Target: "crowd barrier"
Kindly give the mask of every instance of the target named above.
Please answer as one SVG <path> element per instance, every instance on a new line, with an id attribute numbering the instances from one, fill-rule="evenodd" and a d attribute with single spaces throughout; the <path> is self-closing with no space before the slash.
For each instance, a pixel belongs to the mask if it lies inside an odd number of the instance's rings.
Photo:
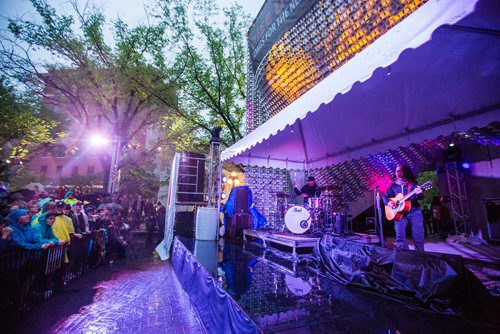
<path id="1" fill-rule="evenodd" d="M 48 299 L 53 294 L 64 289 L 71 281 L 98 266 L 104 261 L 105 251 L 104 239 L 105 235 L 101 230 L 90 234 L 86 234 L 80 239 L 73 237 L 70 244 L 53 246 L 47 249 L 21 250 L 0 256 L 0 302 L 0 312 L 13 313 L 11 311 L 28 310 L 32 304 Z"/>

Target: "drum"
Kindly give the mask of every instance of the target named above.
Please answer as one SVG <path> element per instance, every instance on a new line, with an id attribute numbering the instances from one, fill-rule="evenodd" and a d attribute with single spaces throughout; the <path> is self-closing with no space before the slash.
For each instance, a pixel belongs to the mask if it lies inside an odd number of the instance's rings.
<path id="1" fill-rule="evenodd" d="M 312 198 L 308 198 L 308 204 L 309 208 L 313 209 L 317 209 L 321 208 L 321 198 L 317 197 L 310 197 Z"/>
<path id="2" fill-rule="evenodd" d="M 296 234 L 302 234 L 306 232 L 310 228 L 311 224 L 311 216 L 308 210 L 301 206 L 294 206 L 287 210 L 285 217 L 285 224 L 289 231 Z"/>

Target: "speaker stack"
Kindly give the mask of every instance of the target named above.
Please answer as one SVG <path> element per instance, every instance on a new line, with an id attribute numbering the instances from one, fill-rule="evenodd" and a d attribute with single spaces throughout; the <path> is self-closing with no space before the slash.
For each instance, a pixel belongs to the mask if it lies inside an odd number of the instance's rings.
<path id="1" fill-rule="evenodd" d="M 205 156 L 202 154 L 190 152 L 182 152 L 180 155 L 179 173 L 177 183 L 178 186 L 177 191 L 177 202 L 182 203 L 199 203 L 204 202 L 204 195 L 205 167 Z"/>

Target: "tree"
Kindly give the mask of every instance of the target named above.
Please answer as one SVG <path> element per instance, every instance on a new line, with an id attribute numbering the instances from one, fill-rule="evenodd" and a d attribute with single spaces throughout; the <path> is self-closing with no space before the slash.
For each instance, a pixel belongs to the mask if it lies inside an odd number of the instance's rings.
<path id="1" fill-rule="evenodd" d="M 242 8 L 236 5 L 228 9 L 223 9 L 223 15 L 213 0 L 198 1 L 176 0 L 159 2 L 162 12 L 159 18 L 168 28 L 168 32 L 177 49 L 173 70 L 177 77 L 176 84 L 179 101 L 178 114 L 184 117 L 187 123 L 202 129 L 208 130 L 215 126 L 223 126 L 221 136 L 224 144 L 228 146 L 236 142 L 242 137 L 243 119 L 245 111 L 246 87 L 245 34 L 249 25 L 249 17 L 243 13 Z M 207 139 L 208 132 L 204 131 L 205 143 Z"/>
<path id="2" fill-rule="evenodd" d="M 14 170 L 18 172 L 24 170 L 20 164 L 26 163 L 32 157 L 53 144 L 57 138 L 61 138 L 65 135 L 58 126 L 59 122 L 52 114 L 42 108 L 39 100 L 24 96 L 15 94 L 13 89 L 7 82 L 6 78 L 0 78 L 0 179 L 5 182 L 10 182 Z"/>
<path id="3" fill-rule="evenodd" d="M 60 15 L 43 0 L 30 0 L 40 17 L 40 22 L 11 19 L 8 26 L 10 34 L 0 41 L 0 70 L 13 80 L 26 85 L 27 90 L 39 96 L 51 107 L 69 114 L 83 130 L 81 140 L 93 129 L 98 128 L 109 133 L 109 137 L 119 136 L 121 145 L 126 146 L 130 141 L 151 124 L 163 123 L 168 130 L 162 144 L 196 150 L 206 149 L 210 137 L 207 130 L 219 125 L 223 126 L 222 138 L 225 145 L 230 145 L 242 137 L 242 121 L 245 109 L 245 52 L 244 33 L 248 24 L 248 17 L 243 14 L 239 6 L 224 11 L 225 25 L 217 24 L 220 12 L 211 0 L 192 2 L 188 0 L 161 1 L 153 23 L 131 28 L 119 19 L 113 26 L 114 42 L 106 43 L 103 32 L 106 19 L 97 9 L 88 7 L 82 12 L 74 0 L 70 0 L 75 15 Z M 111 158 L 109 153 L 100 154 L 105 188 L 109 177 Z M 34 55 L 40 51 L 48 52 L 53 57 L 49 61 L 37 59 Z M 189 24 L 188 11 L 193 13 L 194 25 Z"/>
<path id="4" fill-rule="evenodd" d="M 114 25 L 115 40 L 113 46 L 106 43 L 103 34 L 105 18 L 97 9 L 86 8 L 87 12 L 81 12 L 75 2 L 71 1 L 76 14 L 76 19 L 69 15 L 58 15 L 52 7 L 42 0 L 30 0 L 41 19 L 39 23 L 14 19 L 9 20 L 9 30 L 11 35 L 3 39 L 0 50 L 1 64 L 0 69 L 11 78 L 25 84 L 29 90 L 41 97 L 46 104 L 57 110 L 69 113 L 84 131 L 81 140 L 92 130 L 98 128 L 109 133 L 110 138 L 118 136 L 123 146 L 151 124 L 161 121 L 161 116 L 168 112 L 168 105 L 166 101 L 176 100 L 167 94 L 175 93 L 163 52 L 168 43 L 165 39 L 164 24 L 141 26 L 130 28 L 123 22 L 119 20 Z M 109 152 L 99 155 L 104 172 L 104 185 L 108 181 L 111 160 Z M 48 52 L 54 57 L 50 61 L 36 60 L 32 55 L 40 49 Z M 155 95 L 137 83 L 142 83 L 155 90 Z"/>

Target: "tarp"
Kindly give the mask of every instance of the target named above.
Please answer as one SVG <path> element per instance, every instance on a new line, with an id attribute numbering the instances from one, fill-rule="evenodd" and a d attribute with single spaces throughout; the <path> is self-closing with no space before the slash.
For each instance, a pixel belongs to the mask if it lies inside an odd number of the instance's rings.
<path id="1" fill-rule="evenodd" d="M 253 196 L 251 188 L 248 186 L 240 186 L 232 188 L 229 196 L 225 204 L 221 206 L 220 210 L 224 215 L 224 224 L 227 232 L 229 229 L 230 222 L 234 214 L 236 205 L 236 194 L 238 188 L 248 188 L 248 211 L 252 218 L 252 229 L 258 229 L 267 226 L 267 221 L 265 217 L 255 208 L 255 204 L 253 202 Z"/>
<path id="2" fill-rule="evenodd" d="M 188 250 L 176 236 L 174 242 L 172 260 L 172 265 L 180 283 L 189 296 L 191 301 L 196 309 L 208 333 L 236 333 L 240 334 L 247 333 L 259 333 L 260 331 L 254 323 L 241 309 L 238 305 L 217 283 L 214 279 Z"/>
<path id="3" fill-rule="evenodd" d="M 162 260 L 168 260 L 170 255 L 170 250 L 172 243 L 174 235 L 174 229 L 176 210 L 177 186 L 177 182 L 179 171 L 180 158 L 180 154 L 176 153 L 172 161 L 168 195 L 166 206 L 165 225 L 164 234 L 162 242 L 155 249 Z"/>
<path id="4" fill-rule="evenodd" d="M 499 119 L 500 113 L 500 2 L 496 0 L 430 0 L 333 73 L 272 118 L 222 153 L 222 160 L 237 163 L 294 169 L 318 168 L 398 147 L 420 142 L 457 131 L 464 131 L 476 126 L 481 127 Z"/>
<path id="5" fill-rule="evenodd" d="M 414 307 L 425 308 L 439 313 L 456 315 L 476 321 L 500 324 L 497 312 L 500 308 L 500 302 L 491 295 L 477 278 L 463 264 L 460 256 L 431 253 L 424 253 L 407 250 L 391 250 L 373 245 L 361 244 L 325 234 L 314 249 L 313 253 L 317 268 L 329 278 L 346 285 L 353 285 L 374 291 L 396 299 Z"/>

